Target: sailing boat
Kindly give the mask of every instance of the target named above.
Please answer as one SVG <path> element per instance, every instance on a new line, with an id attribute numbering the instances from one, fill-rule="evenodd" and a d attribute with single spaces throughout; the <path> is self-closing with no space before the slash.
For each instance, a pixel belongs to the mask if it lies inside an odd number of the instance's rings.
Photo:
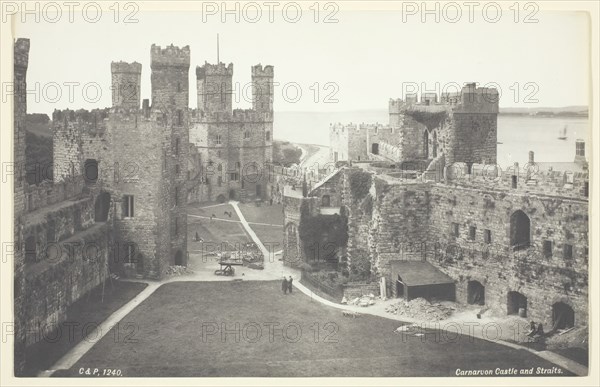
<path id="1" fill-rule="evenodd" d="M 559 134 L 558 139 L 562 140 L 566 140 L 567 138 L 567 125 L 565 125 L 565 127 L 561 130 L 563 131 L 559 131 Z"/>

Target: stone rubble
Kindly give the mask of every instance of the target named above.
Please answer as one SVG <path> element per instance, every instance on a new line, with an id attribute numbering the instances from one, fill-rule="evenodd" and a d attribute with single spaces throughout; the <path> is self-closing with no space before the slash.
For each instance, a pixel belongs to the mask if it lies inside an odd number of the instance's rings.
<path id="1" fill-rule="evenodd" d="M 406 301 L 402 299 L 398 300 L 397 302 L 386 307 L 385 311 L 392 314 L 405 316 L 419 320 L 434 321 L 444 320 L 450 317 L 455 309 L 451 307 L 445 306 L 440 303 L 431 303 L 423 298 L 417 298 L 410 301 Z"/>

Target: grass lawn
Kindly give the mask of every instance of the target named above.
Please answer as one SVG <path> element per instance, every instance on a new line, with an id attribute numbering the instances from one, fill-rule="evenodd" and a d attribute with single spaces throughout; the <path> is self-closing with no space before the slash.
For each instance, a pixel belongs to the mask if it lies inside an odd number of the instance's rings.
<path id="1" fill-rule="evenodd" d="M 131 377 L 268 376 L 454 376 L 457 369 L 482 370 L 514 367 L 520 369 L 540 366 L 551 368 L 551 364 L 524 350 L 516 350 L 489 342 L 462 337 L 428 334 L 422 337 L 408 336 L 392 333 L 401 323 L 386 318 L 364 315 L 357 318 L 344 318 L 340 310 L 325 306 L 296 291 L 290 295 L 282 295 L 279 281 L 259 282 L 179 282 L 165 284 L 123 319 L 137 324 L 135 335 L 126 341 L 115 341 L 111 331 L 69 370 L 58 373 L 62 376 L 77 376 L 80 367 L 120 369 L 123 375 Z"/>
<path id="2" fill-rule="evenodd" d="M 250 226 L 255 233 L 268 250 L 275 252 L 283 249 L 283 226 L 279 227 L 251 224 Z"/>
<path id="3" fill-rule="evenodd" d="M 203 204 L 188 205 L 188 214 L 210 217 L 214 214 L 216 218 L 221 219 L 230 220 L 234 220 L 239 221 L 239 218 L 233 207 L 227 203 L 222 204 L 208 203 L 201 203 Z M 224 213 L 226 212 L 231 213 L 231 217 Z"/>
<path id="4" fill-rule="evenodd" d="M 212 251 L 218 246 L 226 250 L 235 250 L 244 244 L 251 241 L 251 239 L 246 232 L 240 222 L 230 222 L 215 220 L 188 217 L 188 249 L 191 251 L 197 250 Z M 194 238 L 197 231 L 203 242 L 196 242 Z"/>
<path id="5" fill-rule="evenodd" d="M 60 326 L 60 330 L 55 332 L 46 334 L 44 339 L 29 347 L 26 356 L 26 375 L 34 376 L 40 371 L 48 369 L 66 353 L 83 339 L 87 327 L 91 329 L 105 320 L 113 313 L 143 290 L 148 285 L 141 283 L 114 281 L 108 281 L 104 289 L 104 302 L 101 302 L 102 286 L 96 288 L 76 302 L 68 308 L 66 322 Z"/>
<path id="6" fill-rule="evenodd" d="M 241 211 L 248 222 L 283 225 L 283 206 L 280 204 L 275 204 L 271 205 L 267 202 L 258 207 L 253 203 L 241 203 L 238 205 Z"/>

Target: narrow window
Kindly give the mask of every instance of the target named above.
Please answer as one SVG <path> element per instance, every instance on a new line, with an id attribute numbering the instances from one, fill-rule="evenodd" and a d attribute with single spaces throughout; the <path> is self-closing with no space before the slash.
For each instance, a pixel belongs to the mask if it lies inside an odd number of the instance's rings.
<path id="1" fill-rule="evenodd" d="M 572 259 L 573 257 L 573 249 L 572 245 L 568 244 L 564 244 L 563 251 L 564 260 L 565 259 Z"/>
<path id="2" fill-rule="evenodd" d="M 179 234 L 179 225 L 178 218 L 175 218 L 175 230 L 174 234 L 177 235 Z"/>
<path id="3" fill-rule="evenodd" d="M 476 237 L 476 227 L 474 226 L 470 226 L 469 231 L 469 239 L 473 241 L 474 241 Z"/>
<path id="4" fill-rule="evenodd" d="M 221 135 L 217 135 L 216 138 L 216 144 L 221 144 Z"/>
<path id="5" fill-rule="evenodd" d="M 266 131 L 266 140 L 269 141 L 270 141 L 271 138 L 270 131 Z"/>
<path id="6" fill-rule="evenodd" d="M 179 187 L 175 187 L 174 194 L 175 204 L 176 206 L 179 205 Z"/>
<path id="7" fill-rule="evenodd" d="M 452 235 L 455 237 L 459 237 L 459 224 L 457 223 L 452 223 Z"/>
<path id="8" fill-rule="evenodd" d="M 132 195 L 124 195 L 123 206 L 123 217 L 126 218 L 133 218 L 134 216 L 134 196 Z"/>
<path id="9" fill-rule="evenodd" d="M 175 155 L 178 156 L 179 156 L 179 150 L 180 142 L 179 138 L 176 138 L 175 143 Z"/>
<path id="10" fill-rule="evenodd" d="M 551 258 L 552 256 L 552 242 L 548 240 L 545 240 L 543 243 L 543 253 L 545 258 Z"/>
<path id="11" fill-rule="evenodd" d="M 484 231 L 484 241 L 486 244 L 490 244 L 492 239 L 491 236 L 491 230 L 487 229 L 485 230 Z"/>
<path id="12" fill-rule="evenodd" d="M 516 175 L 513 175 L 511 176 L 512 188 L 517 188 L 517 177 Z"/>

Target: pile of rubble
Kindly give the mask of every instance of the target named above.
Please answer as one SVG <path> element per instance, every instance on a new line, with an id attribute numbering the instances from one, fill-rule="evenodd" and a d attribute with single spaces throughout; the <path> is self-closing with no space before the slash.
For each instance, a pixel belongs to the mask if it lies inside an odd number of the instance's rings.
<path id="1" fill-rule="evenodd" d="M 195 272 L 189 268 L 185 266 L 173 265 L 175 266 L 169 266 L 166 271 L 166 275 L 170 275 L 177 276 L 188 274 L 192 274 Z"/>
<path id="2" fill-rule="evenodd" d="M 357 297 L 352 300 L 348 300 L 344 296 L 341 302 L 343 304 L 351 305 L 355 305 L 365 307 L 376 304 L 375 303 L 375 297 L 373 294 L 365 295 L 364 295 L 360 297 Z"/>
<path id="3" fill-rule="evenodd" d="M 445 320 L 450 317 L 452 313 L 455 309 L 451 307 L 445 306 L 440 303 L 431 303 L 423 298 L 417 298 L 410 301 L 406 301 L 401 299 L 385 308 L 386 312 L 394 314 L 408 317 L 420 320 L 435 321 Z"/>

